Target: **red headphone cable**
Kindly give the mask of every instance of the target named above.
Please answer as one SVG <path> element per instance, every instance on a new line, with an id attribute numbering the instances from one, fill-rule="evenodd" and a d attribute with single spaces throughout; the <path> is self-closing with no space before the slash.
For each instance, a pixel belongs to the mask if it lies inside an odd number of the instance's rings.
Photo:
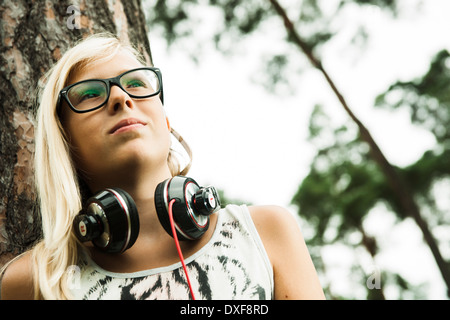
<path id="1" fill-rule="evenodd" d="M 171 226 L 173 236 L 178 253 L 180 260 L 182 264 L 183 268 L 187 281 L 192 299 L 193 300 L 195 300 L 195 298 L 186 267 L 182 253 L 180 246 L 175 228 L 175 225 L 173 217 L 172 207 L 176 200 L 172 199 L 169 203 L 168 210 L 169 218 Z"/>

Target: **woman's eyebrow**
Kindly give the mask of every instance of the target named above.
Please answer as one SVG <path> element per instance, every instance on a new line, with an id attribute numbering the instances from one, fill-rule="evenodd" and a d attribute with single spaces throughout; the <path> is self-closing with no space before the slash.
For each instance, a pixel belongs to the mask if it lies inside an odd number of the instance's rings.
<path id="1" fill-rule="evenodd" d="M 127 67 L 129 68 L 125 68 L 121 69 L 112 76 L 107 77 L 93 76 L 79 78 L 81 79 L 77 81 L 77 82 L 81 81 L 97 79 L 108 79 L 119 76 L 120 75 L 128 71 L 140 67 Z"/>

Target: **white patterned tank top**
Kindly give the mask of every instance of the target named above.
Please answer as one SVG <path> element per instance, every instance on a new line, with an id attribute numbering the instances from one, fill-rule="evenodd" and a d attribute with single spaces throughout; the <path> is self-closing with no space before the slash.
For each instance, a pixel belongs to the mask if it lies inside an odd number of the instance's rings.
<path id="1" fill-rule="evenodd" d="M 211 300 L 273 299 L 273 272 L 271 264 L 252 220 L 247 206 L 229 205 L 218 212 L 217 225 L 211 238 L 206 245 L 190 257 L 184 258 L 191 283 L 196 299 Z M 74 299 L 122 299 L 126 300 L 157 299 L 190 299 L 189 288 L 180 262 L 168 266 L 131 273 L 115 273 L 104 270 L 88 258 L 78 266 L 70 286 Z"/>

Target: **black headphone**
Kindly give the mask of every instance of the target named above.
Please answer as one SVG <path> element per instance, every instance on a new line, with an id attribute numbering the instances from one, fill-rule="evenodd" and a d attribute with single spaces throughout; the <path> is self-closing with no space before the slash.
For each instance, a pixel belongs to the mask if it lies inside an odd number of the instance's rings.
<path id="1" fill-rule="evenodd" d="M 81 242 L 91 241 L 98 248 L 109 253 L 120 253 L 130 248 L 135 242 L 139 233 L 139 217 L 135 203 L 131 196 L 123 190 L 116 188 L 109 188 L 99 192 L 88 199 L 85 206 L 75 218 L 73 224 L 74 233 Z M 156 211 L 160 222 L 167 233 L 173 237 L 169 215 L 169 202 L 174 201 L 172 211 L 175 228 L 179 240 L 195 240 L 200 238 L 207 230 L 209 226 L 209 215 L 221 208 L 220 199 L 215 188 L 211 186 L 201 188 L 194 179 L 182 176 L 175 176 L 158 184 L 154 195 Z"/>

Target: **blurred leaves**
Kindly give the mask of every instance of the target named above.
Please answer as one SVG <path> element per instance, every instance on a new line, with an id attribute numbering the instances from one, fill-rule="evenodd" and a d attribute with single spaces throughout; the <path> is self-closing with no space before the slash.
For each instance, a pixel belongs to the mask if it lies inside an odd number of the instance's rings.
<path id="1" fill-rule="evenodd" d="M 441 50 L 433 59 L 427 73 L 423 76 L 414 80 L 405 82 L 397 82 L 390 86 L 386 92 L 378 96 L 375 104 L 380 107 L 396 109 L 401 108 L 405 108 L 409 110 L 411 115 L 411 121 L 422 126 L 426 129 L 433 133 L 436 139 L 439 144 L 444 144 L 446 148 L 450 148 L 450 53 L 446 50 Z"/>
<path id="2" fill-rule="evenodd" d="M 245 42 L 246 38 L 258 30 L 265 30 L 267 23 L 275 20 L 280 23 L 272 9 L 269 0 L 175 0 L 170 1 L 158 0 L 154 3 L 149 0 L 144 0 L 147 11 L 147 23 L 151 32 L 158 27 L 169 48 L 183 39 L 190 43 L 182 48 L 196 62 L 201 61 L 202 50 L 205 40 L 213 42 L 217 50 L 225 54 L 231 54 L 239 50 L 239 45 Z M 320 57 L 320 48 L 335 36 L 337 31 L 329 28 L 342 11 L 356 3 L 362 6 L 379 6 L 390 12 L 395 12 L 395 1 L 383 0 L 371 0 L 365 1 L 343 0 L 330 12 L 325 13 L 318 0 L 303 0 L 286 3 L 290 16 L 308 48 Z M 260 77 L 256 82 L 262 85 L 270 92 L 276 94 L 289 94 L 294 91 L 287 84 L 286 75 L 293 70 L 300 72 L 303 68 L 299 65 L 298 52 L 282 46 L 268 44 L 272 57 L 265 56 L 260 59 L 265 65 L 260 68 L 269 76 Z M 367 36 L 366 30 L 361 26 L 355 30 L 352 43 L 358 46 L 364 46 Z M 207 19 L 207 15 L 213 16 L 214 26 L 206 31 L 202 26 Z M 288 44 L 293 42 L 292 35 L 283 32 Z M 299 62 L 307 65 L 306 60 Z M 205 33 L 210 34 L 205 39 Z"/>
<path id="3" fill-rule="evenodd" d="M 192 32 L 191 28 L 182 28 L 178 27 L 188 20 L 189 20 L 189 8 L 192 4 L 196 4 L 198 0 L 186 0 L 174 2 L 173 1 L 157 0 L 156 1 L 152 9 L 147 12 L 147 24 L 153 26 L 158 25 L 162 27 L 166 41 L 170 46 L 173 42 L 181 37 L 191 36 Z"/>
<path id="4" fill-rule="evenodd" d="M 251 0 L 247 1 L 239 0 L 209 0 L 209 5 L 211 5 L 219 8 L 223 10 L 224 26 L 228 31 L 234 29 L 243 34 L 247 34 L 252 32 L 258 28 L 259 24 L 265 20 L 269 12 L 268 8 L 267 1 L 263 0 Z"/>
<path id="5" fill-rule="evenodd" d="M 340 7 L 342 7 L 348 4 L 356 3 L 357 4 L 362 6 L 366 5 L 370 5 L 385 9 L 385 10 L 390 12 L 394 15 L 398 14 L 397 5 L 397 0 L 342 0 L 340 3 Z"/>
<path id="6" fill-rule="evenodd" d="M 355 231 L 361 231 L 362 222 L 366 214 L 380 201 L 395 204 L 388 185 L 382 173 L 369 155 L 369 147 L 358 139 L 355 128 L 351 131 L 352 125 L 348 124 L 333 130 L 329 120 L 322 110 L 322 106 L 316 105 L 310 120 L 310 126 L 311 142 L 321 144 L 320 139 L 325 133 L 327 145 L 322 145 L 313 160 L 309 174 L 305 177 L 292 201 L 299 207 L 299 214 L 315 227 L 316 233 L 312 241 L 318 244 L 328 244 L 345 238 L 348 233 Z M 332 222 L 331 228 L 338 230 L 333 238 L 326 238 L 326 231 Z"/>
<path id="7" fill-rule="evenodd" d="M 315 246 L 322 246 L 332 243 L 343 242 L 347 245 L 355 245 L 354 241 L 348 242 L 349 237 L 355 230 L 361 233 L 360 244 L 374 257 L 377 251 L 376 243 L 371 243 L 369 248 L 363 226 L 364 218 L 381 202 L 394 213 L 399 221 L 406 219 L 384 177 L 369 155 L 368 148 L 359 138 L 356 130 L 352 130 L 352 123 L 334 129 L 322 106 L 317 105 L 311 115 L 309 129 L 311 142 L 317 146 L 318 151 L 312 163 L 310 171 L 303 180 L 292 202 L 299 207 L 299 214 L 313 226 L 316 232 L 309 243 Z M 434 148 L 425 152 L 417 161 L 403 168 L 397 168 L 409 187 L 415 198 L 419 201 L 422 211 L 431 212 L 432 216 L 427 219 L 432 228 L 445 228 L 449 231 L 450 213 L 438 209 L 434 185 L 443 181 L 449 181 L 450 173 L 449 114 L 450 110 L 449 89 L 450 85 L 449 56 L 448 51 L 441 51 L 431 61 L 429 69 L 423 77 L 407 82 L 397 82 L 377 97 L 376 102 L 378 106 L 391 109 L 406 108 L 410 109 L 412 122 L 425 128 L 434 134 L 437 142 Z M 399 275 L 391 274 L 390 281 L 395 282 L 400 296 L 409 296 L 420 297 L 416 290 Z M 447 227 L 438 225 L 446 221 Z M 338 231 L 330 234 L 329 229 Z"/>

